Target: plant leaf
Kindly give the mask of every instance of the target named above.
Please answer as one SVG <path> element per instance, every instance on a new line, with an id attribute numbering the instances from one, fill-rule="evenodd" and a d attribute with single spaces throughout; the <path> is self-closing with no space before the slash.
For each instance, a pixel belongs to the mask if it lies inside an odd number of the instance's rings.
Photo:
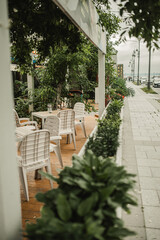
<path id="1" fill-rule="evenodd" d="M 57 211 L 60 218 L 64 221 L 68 221 L 70 218 L 72 214 L 71 208 L 65 196 L 65 195 L 60 193 L 59 195 L 58 193 L 57 200 Z"/>
<path id="2" fill-rule="evenodd" d="M 94 193 L 89 197 L 80 203 L 79 208 L 78 206 L 78 211 L 77 211 L 80 216 L 84 216 L 88 214 L 92 208 L 96 203 L 98 199 L 98 193 L 94 192 L 96 193 Z"/>

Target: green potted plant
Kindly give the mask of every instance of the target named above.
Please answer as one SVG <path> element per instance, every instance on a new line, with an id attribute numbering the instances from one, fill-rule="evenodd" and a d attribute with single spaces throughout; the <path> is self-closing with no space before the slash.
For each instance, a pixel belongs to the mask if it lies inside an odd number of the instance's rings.
<path id="1" fill-rule="evenodd" d="M 31 240 L 54 240 L 69 240 L 67 239 L 78 240 L 84 239 L 91 240 L 119 240 L 126 236 L 135 234 L 132 232 L 125 228 L 124 228 L 122 220 L 117 217 L 117 208 L 122 207 L 125 211 L 129 212 L 129 205 L 136 205 L 136 202 L 128 192 L 133 188 L 134 184 L 133 175 L 127 173 L 125 169 L 116 165 L 113 160 L 109 158 L 97 157 L 91 151 L 87 151 L 83 158 L 79 158 L 77 155 L 73 156 L 73 166 L 64 168 L 59 175 L 59 178 L 55 178 L 47 174 L 43 174 L 47 177 L 58 183 L 58 189 L 53 189 L 45 193 L 38 193 L 36 196 L 37 200 L 44 203 L 44 205 L 41 210 L 41 217 L 36 220 L 36 223 L 31 223 L 26 225 L 26 237 Z"/>

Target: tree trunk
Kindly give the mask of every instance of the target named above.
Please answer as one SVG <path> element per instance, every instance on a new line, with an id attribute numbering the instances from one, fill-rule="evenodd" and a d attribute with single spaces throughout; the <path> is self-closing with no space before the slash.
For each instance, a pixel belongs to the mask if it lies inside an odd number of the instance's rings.
<path id="1" fill-rule="evenodd" d="M 61 95 L 62 87 L 62 83 L 58 83 L 57 90 L 57 100 L 56 100 L 57 102 L 56 105 L 58 109 L 61 105 Z"/>

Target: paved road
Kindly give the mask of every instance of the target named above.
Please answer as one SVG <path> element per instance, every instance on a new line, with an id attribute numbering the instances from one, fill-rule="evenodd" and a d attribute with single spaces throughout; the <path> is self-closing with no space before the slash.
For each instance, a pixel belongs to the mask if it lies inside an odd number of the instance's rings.
<path id="1" fill-rule="evenodd" d="M 159 94 L 160 94 L 160 88 L 156 88 L 152 87 L 153 90 Z"/>
<path id="2" fill-rule="evenodd" d="M 128 83 L 129 86 L 135 89 L 136 95 L 132 98 L 130 97 L 125 100 L 123 124 L 122 137 L 123 138 L 122 145 L 122 163 L 129 172 L 136 174 L 136 180 L 137 182 L 135 187 L 134 194 L 138 200 L 138 207 L 131 207 L 131 214 L 129 215 L 123 211 L 122 218 L 125 222 L 125 226 L 137 232 L 137 236 L 124 238 L 127 240 L 160 240 L 160 103 L 156 100 L 160 100 L 160 95 L 156 94 L 145 94 L 140 88 L 143 86 L 137 86 L 131 83 Z"/>

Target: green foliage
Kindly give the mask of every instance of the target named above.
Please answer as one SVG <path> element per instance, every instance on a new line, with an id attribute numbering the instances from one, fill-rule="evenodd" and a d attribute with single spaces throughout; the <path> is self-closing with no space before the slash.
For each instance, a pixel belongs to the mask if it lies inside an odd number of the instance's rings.
<path id="1" fill-rule="evenodd" d="M 86 147 L 86 151 L 89 149 L 93 151 L 93 153 L 97 156 L 102 156 L 106 158 L 106 157 L 113 156 L 116 154 L 117 148 L 119 145 L 118 139 L 119 129 L 121 121 L 119 115 L 117 114 L 113 114 L 115 115 L 111 115 L 104 119 L 98 121 L 98 128 L 96 133 L 94 136 L 90 137 Z"/>
<path id="2" fill-rule="evenodd" d="M 119 97 L 115 95 L 120 94 L 122 96 L 126 97 L 127 96 L 134 96 L 135 92 L 134 89 L 130 88 L 132 87 L 127 88 L 126 83 L 127 82 L 123 79 L 119 78 L 114 78 L 114 79 L 111 85 L 110 86 L 109 92 L 111 96 L 112 97 L 117 99 L 118 98 L 119 100 Z"/>
<path id="3" fill-rule="evenodd" d="M 157 94 L 153 89 L 149 89 L 146 87 L 142 88 L 141 89 L 146 93 L 153 94 Z"/>
<path id="4" fill-rule="evenodd" d="M 104 158 L 108 157 L 113 156 L 116 154 L 117 148 L 119 145 L 118 137 L 119 133 L 119 128 L 121 123 L 120 114 L 121 109 L 123 105 L 123 101 L 119 100 L 113 100 L 109 105 L 107 109 L 107 113 L 106 117 L 101 120 L 98 120 L 98 127 L 96 133 L 91 137 L 90 137 L 88 142 L 86 146 L 86 152 L 88 149 L 92 150 L 95 155 L 99 157 L 99 156 L 103 156 Z"/>
<path id="5" fill-rule="evenodd" d="M 119 100 L 114 100 L 113 102 L 112 100 L 107 109 L 107 113 L 108 117 L 113 115 L 117 113 L 120 114 L 122 106 L 123 106 L 123 101 Z"/>
<path id="6" fill-rule="evenodd" d="M 32 102 L 33 101 L 27 98 L 19 97 L 14 99 L 15 103 L 15 109 L 17 112 L 20 118 L 21 117 L 30 117 L 29 110 L 29 106 Z"/>
<path id="7" fill-rule="evenodd" d="M 35 88 L 34 99 L 34 105 L 37 110 L 46 110 L 47 106 L 48 103 L 52 103 L 53 108 L 57 108 L 57 107 L 68 92 L 67 93 L 66 86 L 66 79 L 67 65 L 69 64 L 67 59 L 69 54 L 68 51 L 68 47 L 66 46 L 57 46 L 57 48 L 53 53 L 53 49 L 50 49 L 50 55 L 44 67 L 36 69 L 34 72 L 34 74 L 36 77 L 38 85 L 36 89 Z"/>
<path id="8" fill-rule="evenodd" d="M 13 0 L 9 0 L 8 3 L 9 8 L 10 28 L 10 37 L 12 45 L 12 56 L 14 59 L 15 63 L 25 67 L 25 71 L 29 71 L 31 64 L 32 59 L 31 54 L 32 50 L 37 50 L 39 55 L 39 60 L 44 60 L 49 54 L 50 47 L 55 48 L 60 44 L 67 45 L 71 52 L 75 52 L 77 47 L 81 41 L 80 38 L 80 34 L 78 30 L 65 14 L 62 12 L 52 0 L 36 0 L 32 1 L 28 0 L 21 1 Z"/>
<path id="9" fill-rule="evenodd" d="M 28 93 L 27 82 L 24 82 L 17 80 L 15 80 L 13 87 L 14 87 L 13 91 L 14 89 L 14 96 L 15 98 L 21 96 L 26 97 L 24 98 L 28 97 Z"/>
<path id="10" fill-rule="evenodd" d="M 152 43 L 157 48 L 159 48 L 159 40 L 160 20 L 160 5 L 159 1 L 141 0 L 121 0 L 121 3 L 119 4 L 120 8 L 120 15 L 122 16 L 127 10 L 128 14 L 129 12 L 128 17 L 125 17 L 125 21 L 130 23 L 129 26 L 129 35 L 137 37 L 141 36 L 147 44 L 147 47 L 150 48 Z M 118 0 L 113 0 L 116 1 Z"/>
<path id="11" fill-rule="evenodd" d="M 101 157 L 97 157 L 89 150 L 82 159 L 77 156 L 73 156 L 73 168 L 67 167 L 60 172 L 58 180 L 54 178 L 59 185 L 58 189 L 53 189 L 45 193 L 40 193 L 36 195 L 37 200 L 45 204 L 41 210 L 41 217 L 36 220 L 36 223 L 27 224 L 26 229 L 26 234 L 29 240 L 50 240 L 54 239 L 61 240 L 66 240 L 70 239 L 77 240 L 83 239 L 92 240 L 104 240 L 108 239 L 113 240 L 120 240 L 129 235 L 133 235 L 134 233 L 123 227 L 123 221 L 118 218 L 116 213 L 117 207 L 121 207 L 129 213 L 129 205 L 136 205 L 136 203 L 132 196 L 127 192 L 134 187 L 133 175 L 127 173 L 124 167 L 119 167 L 110 159 L 105 159 Z M 46 174 L 48 178 L 50 176 Z"/>
<path id="12" fill-rule="evenodd" d="M 28 92 L 27 83 L 25 82 L 20 81 L 16 80 L 15 79 L 14 86 L 14 97 L 15 95 L 14 102 L 15 108 L 20 118 L 21 117 L 29 117 L 30 113 L 29 115 L 29 106 L 32 102 L 31 98 L 30 97 L 30 93 L 28 97 Z"/>
<path id="13" fill-rule="evenodd" d="M 81 47 L 78 52 L 74 53 L 69 56 L 70 63 L 68 67 L 67 77 L 67 81 L 69 86 L 69 89 L 75 89 L 82 90 L 84 99 L 86 99 L 90 98 L 90 93 L 94 92 L 94 89 L 97 84 L 96 81 L 97 74 L 98 68 L 98 58 L 97 49 L 86 39 L 82 36 L 83 42 L 83 44 L 81 44 Z"/>

